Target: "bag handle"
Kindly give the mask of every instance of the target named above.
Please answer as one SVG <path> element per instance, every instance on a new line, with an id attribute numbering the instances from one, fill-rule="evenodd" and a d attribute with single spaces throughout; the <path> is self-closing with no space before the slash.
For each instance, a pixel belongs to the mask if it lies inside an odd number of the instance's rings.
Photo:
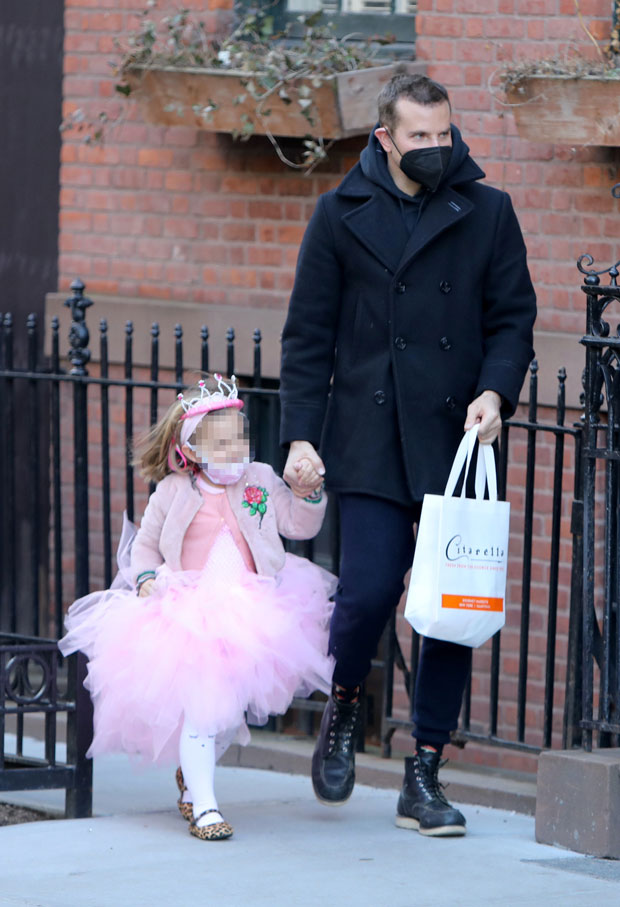
<path id="1" fill-rule="evenodd" d="M 497 478 L 494 452 L 491 444 L 479 444 L 475 481 L 475 495 L 476 499 L 484 499 L 485 484 L 488 486 L 489 500 L 493 501 L 497 501 Z"/>
<path id="2" fill-rule="evenodd" d="M 465 496 L 464 494 L 466 481 L 477 436 L 479 426 L 477 422 L 469 431 L 465 433 L 461 441 L 457 450 L 444 492 L 444 496 L 453 496 L 456 485 L 464 466 L 465 466 L 465 474 L 461 496 Z"/>
<path id="3" fill-rule="evenodd" d="M 443 495 L 452 497 L 458 480 L 465 466 L 465 471 L 461 493 L 462 498 L 466 498 L 466 485 L 472 458 L 478 434 L 479 425 L 477 422 L 463 437 L 457 450 Z M 477 461 L 475 481 L 475 499 L 484 499 L 485 484 L 488 485 L 489 499 L 493 501 L 497 501 L 497 481 L 494 452 L 490 444 L 480 444 Z"/>

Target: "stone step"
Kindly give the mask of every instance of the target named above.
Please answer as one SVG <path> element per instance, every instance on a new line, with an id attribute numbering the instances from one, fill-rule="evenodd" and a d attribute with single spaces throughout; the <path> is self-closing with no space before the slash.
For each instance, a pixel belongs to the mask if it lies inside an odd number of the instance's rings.
<path id="1" fill-rule="evenodd" d="M 440 779 L 447 788 L 446 794 L 450 800 L 460 803 L 488 806 L 534 816 L 536 797 L 536 779 L 532 775 L 488 768 L 463 766 L 453 767 L 448 764 L 441 770 Z M 252 742 L 246 747 L 232 745 L 222 759 L 222 764 L 264 769 L 286 773 L 306 775 L 309 780 L 314 740 L 252 729 Z M 356 755 L 356 778 L 358 782 L 375 787 L 400 790 L 403 774 L 403 759 L 397 756 L 387 759 L 369 752 Z"/>
<path id="2" fill-rule="evenodd" d="M 521 814 L 534 815 L 536 798 L 536 777 L 530 774 L 477 766 L 452 765 L 448 763 L 441 771 L 440 779 L 447 788 L 448 799 L 461 803 L 473 804 L 514 811 Z M 251 732 L 251 743 L 247 746 L 232 745 L 222 759 L 222 764 L 264 769 L 310 777 L 311 761 L 314 744 L 313 738 L 274 733 L 252 727 Z M 367 751 L 356 756 L 356 778 L 362 784 L 399 791 L 403 775 L 402 756 L 395 755 L 389 759 L 383 758 L 377 753 Z M 43 740 L 44 724 L 41 715 L 29 715 L 25 724 L 25 736 Z M 58 735 L 62 740 L 65 734 L 65 717 L 62 713 L 58 718 Z"/>

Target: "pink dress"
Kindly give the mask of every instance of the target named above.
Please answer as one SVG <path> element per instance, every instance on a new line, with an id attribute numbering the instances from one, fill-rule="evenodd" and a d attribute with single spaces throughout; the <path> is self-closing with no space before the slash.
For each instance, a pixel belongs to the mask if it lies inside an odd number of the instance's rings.
<path id="1" fill-rule="evenodd" d="M 64 655 L 81 649 L 90 658 L 86 683 L 94 703 L 94 736 L 88 755 L 122 751 L 140 755 L 146 761 L 177 762 L 180 730 L 185 716 L 201 734 L 215 735 L 218 757 L 232 741 L 249 742 L 246 714 L 252 723 L 264 723 L 270 715 L 285 713 L 294 696 L 306 696 L 315 690 L 329 691 L 334 660 L 327 655 L 328 627 L 336 578 L 307 560 L 287 553 L 285 566 L 276 577 L 259 576 L 254 570 L 251 552 L 240 532 L 225 493 L 213 493 L 202 484 L 203 504 L 183 539 L 182 571 L 174 573 L 165 566 L 158 568 L 154 593 L 139 599 L 130 582 L 130 549 L 136 529 L 127 522 L 119 548 L 119 573 L 109 590 L 90 594 L 72 605 L 65 618 L 67 634 L 58 644 Z"/>

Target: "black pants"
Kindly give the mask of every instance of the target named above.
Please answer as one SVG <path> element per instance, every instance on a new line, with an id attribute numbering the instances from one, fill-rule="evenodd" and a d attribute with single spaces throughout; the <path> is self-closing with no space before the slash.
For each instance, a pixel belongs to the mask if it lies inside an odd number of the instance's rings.
<path id="1" fill-rule="evenodd" d="M 413 525 L 419 518 L 421 505 L 403 506 L 384 499 L 363 495 L 342 494 L 339 499 L 341 524 L 342 553 L 340 578 L 330 632 L 330 651 L 336 658 L 334 680 L 342 686 L 353 687 L 362 682 L 369 672 L 384 628 L 403 591 L 403 579 L 412 562 L 414 548 Z M 471 648 L 425 637 L 422 646 L 412 713 L 417 738 L 430 743 L 448 743 L 450 731 L 456 727 L 464 690 L 471 666 Z"/>

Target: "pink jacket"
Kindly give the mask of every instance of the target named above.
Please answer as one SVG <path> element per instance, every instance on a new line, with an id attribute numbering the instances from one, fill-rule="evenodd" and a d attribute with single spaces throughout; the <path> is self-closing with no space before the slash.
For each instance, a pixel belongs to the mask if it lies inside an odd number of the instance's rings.
<path id="1" fill-rule="evenodd" d="M 327 501 L 325 492 L 320 503 L 311 503 L 296 497 L 268 464 L 255 462 L 249 465 L 238 483 L 226 487 L 226 494 L 241 531 L 247 542 L 259 574 L 273 576 L 284 566 L 285 553 L 280 534 L 290 539 L 299 540 L 312 538 L 318 533 L 323 521 Z M 171 473 L 160 482 L 151 496 L 132 548 L 131 565 L 133 582 L 143 571 L 155 569 L 165 563 L 173 571 L 181 570 L 181 554 L 184 535 L 202 503 L 202 495 L 187 475 Z M 267 492 L 266 509 L 261 521 L 259 512 L 252 514 L 252 508 L 243 506 L 247 490 L 253 487 Z M 247 497 L 257 496 L 248 491 Z"/>

